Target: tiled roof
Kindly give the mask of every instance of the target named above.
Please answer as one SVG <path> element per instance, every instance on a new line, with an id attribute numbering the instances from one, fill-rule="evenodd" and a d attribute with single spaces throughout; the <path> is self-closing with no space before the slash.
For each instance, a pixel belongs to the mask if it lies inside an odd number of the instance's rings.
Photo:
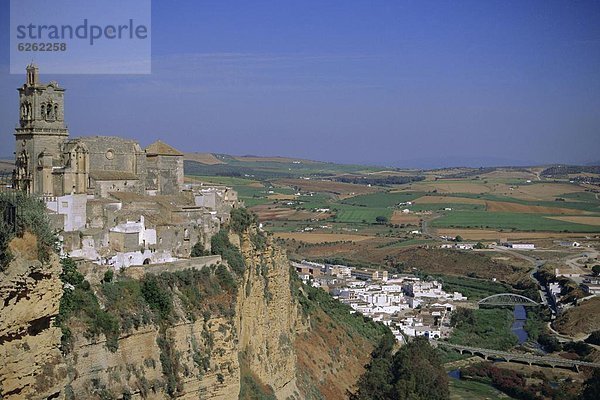
<path id="1" fill-rule="evenodd" d="M 183 156 L 183 154 L 171 146 L 159 140 L 149 145 L 146 149 L 146 155 L 160 155 L 179 156 Z"/>

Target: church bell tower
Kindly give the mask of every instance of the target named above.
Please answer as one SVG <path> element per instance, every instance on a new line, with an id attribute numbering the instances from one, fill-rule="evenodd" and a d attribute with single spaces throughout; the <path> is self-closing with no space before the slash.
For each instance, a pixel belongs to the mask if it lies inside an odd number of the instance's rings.
<path id="1" fill-rule="evenodd" d="M 64 119 L 64 89 L 59 87 L 58 83 L 53 81 L 47 84 L 40 83 L 38 66 L 31 64 L 26 67 L 26 83 L 18 89 L 20 114 L 19 123 L 15 131 L 16 144 L 15 153 L 15 166 L 13 182 L 14 187 L 30 193 L 46 195 L 53 193 L 53 167 L 61 165 L 62 146 L 69 134 Z"/>

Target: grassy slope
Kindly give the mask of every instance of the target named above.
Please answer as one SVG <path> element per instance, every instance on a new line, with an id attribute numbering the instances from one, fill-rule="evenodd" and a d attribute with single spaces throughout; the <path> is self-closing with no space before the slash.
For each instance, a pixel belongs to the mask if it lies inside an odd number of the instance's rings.
<path id="1" fill-rule="evenodd" d="M 554 328 L 561 333 L 566 335 L 575 336 L 583 334 L 588 334 L 596 330 L 600 330 L 600 314 L 598 311 L 600 308 L 600 297 L 596 297 L 581 303 L 581 304 L 562 313 L 553 324 Z"/>
<path id="2" fill-rule="evenodd" d="M 499 399 L 510 399 L 510 397 L 490 386 L 483 383 L 473 381 L 450 379 L 450 400 L 475 400 L 488 399 L 492 400 Z"/>

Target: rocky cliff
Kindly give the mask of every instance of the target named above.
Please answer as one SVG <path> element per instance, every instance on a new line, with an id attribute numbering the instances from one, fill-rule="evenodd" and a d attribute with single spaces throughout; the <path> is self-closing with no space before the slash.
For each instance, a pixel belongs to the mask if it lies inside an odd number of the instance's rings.
<path id="1" fill-rule="evenodd" d="M 302 287 L 291 271 L 285 252 L 268 237 L 252 227 L 241 233 L 221 236 L 223 255 L 230 265 L 200 266 L 194 269 L 158 274 L 123 273 L 107 277 L 99 266 L 91 268 L 61 265 L 56 255 L 44 265 L 22 249 L 27 247 L 17 239 L 11 251 L 17 258 L 1 273 L 0 296 L 3 306 L 0 316 L 0 399 L 165 399 L 169 398 L 192 399 L 343 399 L 361 374 L 380 328 L 358 316 L 320 290 Z"/>
<path id="2" fill-rule="evenodd" d="M 0 322 L 0 349 L 3 361 L 0 377 L 3 398 L 79 398 L 126 399 L 139 398 L 158 399 L 174 397 L 184 399 L 237 399 L 246 374 L 251 370 L 251 379 L 279 398 L 302 398 L 295 384 L 297 362 L 293 344 L 298 333 L 306 330 L 305 320 L 300 317 L 298 305 L 290 290 L 289 264 L 285 253 L 264 236 L 252 229 L 240 236 L 232 237 L 239 247 L 245 263 L 243 275 L 234 276 L 235 288 L 229 291 L 222 288 L 226 279 L 217 277 L 222 271 L 214 268 L 176 277 L 172 274 L 161 275 L 161 279 L 168 281 L 167 287 L 172 303 L 171 316 L 167 319 L 149 318 L 152 314 L 150 307 L 131 308 L 131 294 L 137 290 L 137 281 L 125 280 L 109 285 L 93 282 L 87 293 L 98 298 L 99 312 L 94 315 L 82 312 L 69 319 L 68 326 L 72 336 L 68 350 L 63 355 L 60 350 L 61 330 L 51 323 L 57 314 L 63 286 L 59 278 L 61 269 L 55 256 L 48 265 L 18 256 L 4 273 L 0 287 L 0 295 L 4 305 Z M 114 343 L 103 333 L 90 328 L 101 324 L 106 312 L 120 315 L 120 329 Z M 129 319 L 146 322 L 124 328 Z M 112 287 L 113 292 L 118 289 L 116 302 L 107 290 Z M 180 282 L 204 277 L 205 282 Z M 194 296 L 199 300 L 191 307 Z M 199 288 L 196 295 L 190 288 Z"/>
<path id="3" fill-rule="evenodd" d="M 15 257 L 5 270 L 0 272 L 0 302 L 1 306 L 0 319 L 0 398 L 8 399 L 41 398 L 59 398 L 66 383 L 66 365 L 59 349 L 61 338 L 61 330 L 51 324 L 58 313 L 60 300 L 63 290 L 59 277 L 61 269 L 58 258 L 54 256 L 47 262 L 42 264 L 37 258 L 37 245 L 35 236 L 27 234 L 22 238 L 15 238 L 10 244 L 10 251 Z"/>

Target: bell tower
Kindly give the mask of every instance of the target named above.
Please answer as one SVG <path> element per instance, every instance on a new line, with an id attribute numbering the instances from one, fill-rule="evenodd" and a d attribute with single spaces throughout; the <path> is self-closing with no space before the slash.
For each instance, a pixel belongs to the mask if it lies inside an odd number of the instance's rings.
<path id="1" fill-rule="evenodd" d="M 52 172 L 53 166 L 61 166 L 62 147 L 69 135 L 64 119 L 64 94 L 65 90 L 53 81 L 47 84 L 39 83 L 39 69 L 35 64 L 29 64 L 26 69 L 26 82 L 22 87 L 18 88 L 20 113 L 19 123 L 15 131 L 16 144 L 15 153 L 14 187 L 31 193 L 42 194 L 52 194 Z"/>

